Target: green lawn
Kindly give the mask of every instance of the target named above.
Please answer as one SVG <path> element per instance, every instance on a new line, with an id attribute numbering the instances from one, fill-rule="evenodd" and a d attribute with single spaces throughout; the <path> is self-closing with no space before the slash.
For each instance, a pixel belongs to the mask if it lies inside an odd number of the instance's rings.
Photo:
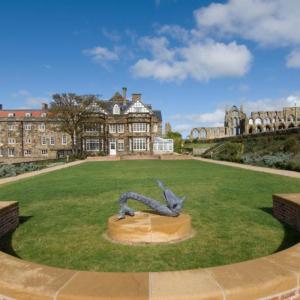
<path id="1" fill-rule="evenodd" d="M 11 235 L 7 235 L 0 243 L 1 248 L 24 259 L 49 265 L 83 270 L 106 271 L 159 271 L 188 269 L 227 264 L 267 255 L 295 244 L 300 240 L 300 235 L 289 227 L 285 227 L 272 216 L 272 193 L 283 193 L 300 192 L 300 180 L 271 175 L 189 160 L 191 161 L 128 161 L 89 163 L 24 180 L 0 187 L 0 200 L 17 200 L 20 204 L 21 226 Z M 125 191 L 135 191 L 162 200 L 161 192 L 153 179 L 160 179 L 177 194 L 187 196 L 184 211 L 192 215 L 193 228 L 197 230 L 195 237 L 177 244 L 137 246 L 120 245 L 110 242 L 103 238 L 108 218 L 118 211 L 118 197 Z M 144 209 L 131 200 L 130 205 L 139 209 Z"/>

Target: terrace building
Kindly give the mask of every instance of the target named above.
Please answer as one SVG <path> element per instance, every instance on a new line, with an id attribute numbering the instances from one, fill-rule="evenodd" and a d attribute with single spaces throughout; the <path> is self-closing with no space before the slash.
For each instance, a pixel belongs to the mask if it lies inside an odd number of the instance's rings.
<path id="1" fill-rule="evenodd" d="M 122 95 L 117 91 L 112 98 L 108 100 L 99 100 L 97 104 L 101 113 L 94 118 L 90 118 L 84 125 L 84 130 L 80 141 L 76 141 L 86 153 L 90 154 L 117 155 L 122 155 L 134 153 L 145 153 L 149 154 L 153 153 L 153 145 L 156 138 L 162 136 L 162 117 L 160 111 L 152 109 L 152 106 L 143 102 L 141 94 L 132 94 L 131 100 L 127 99 L 126 94 L 127 89 L 123 87 Z M 20 110 L 12 109 L 3 109 L 2 104 L 0 107 L 0 156 L 1 160 L 19 158 L 28 158 L 28 160 L 39 158 L 55 158 L 64 156 L 70 153 L 71 147 L 71 137 L 67 134 L 59 130 L 59 121 L 47 118 L 48 108 L 47 104 L 42 104 L 41 109 L 24 109 Z"/>

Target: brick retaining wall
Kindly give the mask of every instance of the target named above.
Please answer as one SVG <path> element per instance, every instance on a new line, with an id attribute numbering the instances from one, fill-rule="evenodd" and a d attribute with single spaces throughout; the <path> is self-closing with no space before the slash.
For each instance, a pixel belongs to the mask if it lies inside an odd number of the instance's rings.
<path id="1" fill-rule="evenodd" d="M 19 213 L 18 202 L 14 201 L 7 201 L 3 202 L 0 202 L 0 238 L 10 231 L 15 230 L 19 223 Z"/>
<path id="2" fill-rule="evenodd" d="M 277 195 L 273 195 L 273 213 L 276 218 L 281 221 L 291 226 L 299 231 L 300 231 L 300 194 L 279 194 Z"/>

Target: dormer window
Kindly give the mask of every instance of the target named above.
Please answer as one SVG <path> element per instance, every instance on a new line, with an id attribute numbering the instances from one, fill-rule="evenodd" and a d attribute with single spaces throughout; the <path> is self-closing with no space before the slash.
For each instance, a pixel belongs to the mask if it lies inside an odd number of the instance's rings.
<path id="1" fill-rule="evenodd" d="M 113 114 L 120 114 L 120 108 L 116 103 L 113 108 Z"/>
<path id="2" fill-rule="evenodd" d="M 31 113 L 27 112 L 29 113 L 25 113 L 25 117 L 28 117 L 26 118 L 31 117 Z"/>
<path id="3" fill-rule="evenodd" d="M 8 113 L 8 117 L 10 118 L 15 116 L 15 114 L 13 113 Z"/>

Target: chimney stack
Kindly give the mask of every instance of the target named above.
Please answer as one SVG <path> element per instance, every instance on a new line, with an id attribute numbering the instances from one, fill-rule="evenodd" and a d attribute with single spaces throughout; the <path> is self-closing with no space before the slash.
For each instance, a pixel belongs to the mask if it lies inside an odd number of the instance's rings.
<path id="1" fill-rule="evenodd" d="M 41 105 L 41 109 L 44 111 L 48 110 L 48 104 L 46 103 L 42 103 Z"/>
<path id="2" fill-rule="evenodd" d="M 141 93 L 133 93 L 132 96 L 132 101 L 134 102 L 141 101 Z"/>
<path id="3" fill-rule="evenodd" d="M 128 88 L 124 87 L 122 89 L 122 96 L 126 101 L 126 97 L 127 89 Z"/>

